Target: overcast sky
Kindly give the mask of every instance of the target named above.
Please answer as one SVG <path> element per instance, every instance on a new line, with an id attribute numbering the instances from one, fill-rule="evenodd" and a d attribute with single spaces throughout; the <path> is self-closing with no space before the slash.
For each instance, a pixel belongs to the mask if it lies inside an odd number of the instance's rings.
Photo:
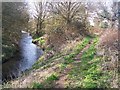
<path id="1" fill-rule="evenodd" d="M 112 1 L 116 1 L 114 2 L 120 1 L 120 0 L 83 0 L 85 1 L 81 0 L 26 0 L 24 1 L 28 2 L 29 8 L 29 10 L 32 16 L 35 12 L 34 9 L 35 9 L 34 6 L 34 2 L 42 2 L 40 1 L 45 2 L 53 2 L 66 1 L 79 2 L 92 2 L 90 3 L 95 2 L 105 2 L 107 4 L 105 5 L 109 7 L 111 5 Z"/>

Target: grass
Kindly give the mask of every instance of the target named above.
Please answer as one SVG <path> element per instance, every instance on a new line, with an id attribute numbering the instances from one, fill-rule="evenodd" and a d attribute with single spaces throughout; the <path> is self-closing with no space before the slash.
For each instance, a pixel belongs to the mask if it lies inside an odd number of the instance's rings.
<path id="1" fill-rule="evenodd" d="M 101 76 L 102 74 L 100 65 L 101 59 L 101 57 L 96 56 L 96 49 L 95 47 L 98 41 L 98 38 L 94 38 L 93 41 L 92 45 L 84 52 L 83 53 L 81 57 L 81 62 L 79 62 L 75 65 L 74 66 L 70 73 L 68 73 L 69 77 L 69 78 L 67 79 L 72 80 L 71 86 L 69 84 L 68 87 L 69 87 L 73 86 L 74 87 L 76 86 L 76 87 L 87 88 L 97 88 L 101 86 L 102 85 L 104 87 L 107 85 L 102 83 L 106 83 L 102 81 L 104 79 L 102 78 L 107 79 L 106 75 L 105 77 Z M 71 63 L 74 62 L 73 58 L 88 44 L 90 40 L 90 38 L 86 38 L 78 45 L 77 46 L 72 53 L 63 57 L 64 58 L 64 62 L 60 64 L 60 69 L 63 70 Z M 52 87 L 53 85 L 52 83 L 57 80 L 59 79 L 57 75 L 53 74 L 47 78 L 42 84 L 48 87 Z M 60 55 L 52 57 L 47 61 L 51 62 L 53 61 L 57 58 L 61 56 Z M 38 61 L 42 61 L 41 64 L 42 65 L 45 66 L 47 62 L 43 62 L 45 60 L 40 60 Z M 77 86 L 74 84 L 78 83 L 77 84 Z M 37 64 L 40 65 L 40 63 Z M 44 65 L 42 64 L 44 63 Z"/>
<path id="2" fill-rule="evenodd" d="M 47 60 L 44 60 L 44 56 L 43 56 L 40 58 L 39 59 L 32 67 L 32 69 L 35 69 L 44 68 L 44 69 L 50 66 L 50 64 L 57 60 L 58 59 L 63 57 L 63 55 L 59 54 L 57 54 Z"/>
<path id="3" fill-rule="evenodd" d="M 75 61 L 73 59 L 87 44 L 88 44 L 91 38 L 87 37 L 85 38 L 84 38 L 82 42 L 79 44 L 77 46 L 71 54 L 67 55 L 57 54 L 55 55 L 51 58 L 47 60 L 44 60 L 44 56 L 43 56 L 33 65 L 32 69 L 36 69 L 43 68 L 43 69 L 48 68 L 52 65 L 53 61 L 54 63 L 56 59 L 57 60 L 58 58 L 62 58 L 61 59 L 60 63 L 59 61 L 60 65 L 60 69 L 62 69 L 60 71 L 65 69 L 67 66 L 69 64 Z"/>
<path id="4" fill-rule="evenodd" d="M 57 59 L 63 57 L 63 63 L 60 64 L 60 69 L 63 70 L 67 67 L 67 65 L 74 61 L 73 59 L 85 46 L 89 43 L 90 39 L 89 37 L 85 38 L 84 38 L 82 42 L 79 44 L 77 46 L 71 54 L 65 56 L 60 54 L 58 54 L 54 56 L 48 60 L 45 61 L 43 57 L 42 57 L 33 65 L 33 69 L 43 68 L 42 67 L 42 66 L 45 67 L 49 66 L 51 63 L 55 61 L 55 59 Z M 44 86 L 48 87 L 52 87 L 52 83 L 60 78 L 57 77 L 59 76 L 55 74 L 50 75 L 49 78 L 48 76 L 46 80 L 43 80 L 45 81 L 40 84 L 38 83 L 36 84 L 35 82 L 33 85 L 34 88 L 38 87 L 39 88 L 43 86 L 46 87 Z"/>
<path id="5" fill-rule="evenodd" d="M 74 82 L 71 84 L 74 88 L 76 86 L 75 84 L 75 83 L 79 83 L 77 86 L 83 88 L 98 88 L 102 86 L 103 87 L 108 86 L 104 83 L 106 82 L 100 82 L 104 79 L 102 78 L 107 79 L 107 77 L 103 77 L 102 74 L 100 63 L 101 61 L 101 57 L 96 56 L 96 49 L 95 47 L 97 43 L 98 39 L 99 38 L 95 38 L 93 41 L 92 45 L 84 52 L 83 53 L 81 58 L 81 62 L 76 64 L 73 69 L 69 74 L 69 79 Z"/>
<path id="6" fill-rule="evenodd" d="M 110 73 L 103 74 L 102 70 L 101 69 L 101 63 L 102 57 L 96 55 L 96 50 L 95 46 L 96 46 L 98 42 L 98 38 L 93 38 L 93 42 L 89 48 L 84 52 L 83 52 L 81 57 L 80 58 L 81 62 L 74 63 L 73 57 L 74 59 L 76 55 L 79 54 L 80 51 L 90 42 L 91 38 L 87 37 L 86 39 L 85 37 L 81 43 L 77 45 L 77 47 L 73 49 L 72 53 L 71 53 L 68 55 L 64 55 L 60 53 L 55 55 L 51 58 L 45 61 L 43 56 L 33 65 L 33 69 L 39 69 L 39 68 L 43 69 L 48 68 L 53 66 L 52 62 L 53 63 L 54 63 L 56 66 L 56 63 L 53 62 L 55 62 L 57 61 L 57 65 L 58 64 L 60 68 L 59 69 L 61 70 L 57 70 L 55 71 L 57 72 L 52 74 L 48 77 L 43 81 L 41 83 L 35 82 L 32 84 L 32 88 L 53 88 L 55 84 L 56 81 L 59 80 L 59 75 L 57 73 L 61 74 L 62 72 L 65 68 L 70 68 L 67 66 L 72 65 L 71 71 L 67 73 L 68 75 L 66 82 L 67 82 L 66 87 L 69 88 L 105 88 L 109 86 L 107 82 L 107 81 L 110 77 Z"/>
<path id="7" fill-rule="evenodd" d="M 46 80 L 47 82 L 51 82 L 59 79 L 57 75 L 55 74 L 53 74 L 49 76 Z"/>
<path id="8" fill-rule="evenodd" d="M 45 87 L 41 84 L 39 83 L 38 83 L 35 82 L 35 84 L 34 82 L 32 88 L 37 89 Z"/>
<path id="9" fill-rule="evenodd" d="M 77 83 L 78 88 L 79 87 L 86 88 L 96 88 L 102 86 L 100 85 L 106 86 L 102 84 L 104 83 L 102 82 L 103 78 L 107 78 L 105 77 L 101 77 L 102 73 L 101 74 L 100 63 L 101 57 L 96 56 L 96 49 L 95 47 L 98 41 L 98 38 L 94 38 L 93 41 L 92 45 L 84 52 L 83 53 L 81 57 L 81 62 L 77 63 L 74 67 L 70 73 L 68 73 L 69 77 L 69 79 L 73 81 L 74 82 L 76 82 L 72 84 L 74 85 L 72 86 L 76 86 L 75 83 Z M 64 62 L 60 64 L 60 69 L 63 70 L 71 63 L 74 62 L 73 58 L 78 54 L 79 54 L 80 51 L 90 42 L 91 38 L 87 37 L 88 38 L 84 38 L 82 42 L 79 44 L 77 46 L 71 54 L 64 56 L 63 57 Z M 60 57 L 62 55 L 58 54 L 46 61 L 42 60 L 44 58 L 41 58 L 35 67 L 38 68 L 42 65 L 42 66 L 46 66 L 46 62 L 48 66 L 48 61 L 49 63 L 49 64 L 55 60 L 55 59 Z M 51 87 L 52 87 L 52 83 L 57 80 L 58 80 L 58 76 L 57 76 L 53 74 L 47 78 L 44 82 L 43 84 L 46 86 Z M 41 65 L 40 63 L 41 61 Z M 70 87 L 69 85 L 68 87 Z"/>
<path id="10" fill-rule="evenodd" d="M 48 77 L 42 82 L 40 83 L 33 83 L 32 88 L 38 89 L 41 88 L 47 88 L 45 87 L 49 88 L 53 87 L 53 85 L 54 81 L 59 80 L 58 75 L 54 73 L 55 74 L 52 74 Z"/>
<path id="11" fill-rule="evenodd" d="M 74 52 L 64 57 L 64 64 L 68 64 L 74 62 L 73 58 L 78 54 L 79 54 L 80 51 L 89 43 L 90 39 L 90 37 L 85 37 L 87 38 L 84 38 L 82 42 L 76 46 L 75 50 L 73 51 Z"/>
<path id="12" fill-rule="evenodd" d="M 82 42 L 79 44 L 77 46 L 73 52 L 74 53 L 72 53 L 68 55 L 64 55 L 60 53 L 57 54 L 47 60 L 44 60 L 43 55 L 32 67 L 32 69 L 38 69 L 42 67 L 44 67 L 44 68 L 48 66 L 50 66 L 51 63 L 55 61 L 53 60 L 59 59 L 57 58 L 62 58 L 63 56 L 64 63 L 62 64 L 68 64 L 73 62 L 74 61 L 73 58 L 86 46 L 89 42 L 91 38 L 89 37 L 85 37 L 87 38 L 84 38 Z M 34 40 L 40 40 L 38 39 L 40 38 L 36 39 Z"/>

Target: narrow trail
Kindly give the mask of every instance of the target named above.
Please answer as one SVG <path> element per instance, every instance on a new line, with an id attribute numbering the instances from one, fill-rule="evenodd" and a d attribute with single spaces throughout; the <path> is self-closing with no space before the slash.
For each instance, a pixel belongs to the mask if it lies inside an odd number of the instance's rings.
<path id="1" fill-rule="evenodd" d="M 65 68 L 64 71 L 60 74 L 59 79 L 60 80 L 56 81 L 55 88 L 65 88 L 65 83 L 67 80 L 67 74 L 71 71 L 72 67 L 67 68 L 69 67 Z"/>
<path id="2" fill-rule="evenodd" d="M 80 57 L 82 56 L 83 52 L 85 52 L 93 43 L 92 38 L 87 45 L 86 44 L 85 48 L 83 48 L 80 52 L 74 59 L 75 61 L 76 59 L 76 63 L 78 61 L 79 62 L 81 58 Z"/>
<path id="3" fill-rule="evenodd" d="M 68 73 L 72 70 L 72 67 L 73 63 L 71 63 L 70 67 L 65 68 L 63 72 L 61 74 L 58 81 L 56 81 L 55 89 L 56 88 L 65 88 L 66 80 L 67 82 L 67 77 Z M 75 60 L 74 63 L 82 62 L 80 60 L 81 55 L 82 57 L 83 52 L 84 52 L 90 47 L 93 42 L 91 39 L 89 42 L 85 47 L 86 48 L 83 48 L 80 52 L 74 59 Z"/>

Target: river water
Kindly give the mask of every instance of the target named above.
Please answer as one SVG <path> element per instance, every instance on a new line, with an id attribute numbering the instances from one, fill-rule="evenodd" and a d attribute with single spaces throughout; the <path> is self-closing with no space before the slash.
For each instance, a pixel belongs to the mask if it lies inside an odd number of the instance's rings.
<path id="1" fill-rule="evenodd" d="M 32 66 L 38 59 L 43 53 L 43 51 L 34 44 L 32 42 L 32 37 L 28 34 L 30 33 L 23 33 L 20 40 L 19 45 L 20 49 L 19 50 L 20 52 L 15 54 L 15 57 L 12 58 L 6 62 L 2 64 L 2 80 L 4 81 L 8 80 L 7 81 L 17 77 L 21 75 L 21 73 L 28 69 L 30 69 Z"/>

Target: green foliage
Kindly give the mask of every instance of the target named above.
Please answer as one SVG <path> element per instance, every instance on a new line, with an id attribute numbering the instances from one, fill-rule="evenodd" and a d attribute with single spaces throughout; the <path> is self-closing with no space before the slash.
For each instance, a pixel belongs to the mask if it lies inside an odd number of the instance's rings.
<path id="1" fill-rule="evenodd" d="M 37 89 L 45 87 L 41 84 L 39 83 L 38 83 L 33 83 L 32 88 Z"/>
<path id="2" fill-rule="evenodd" d="M 96 58 L 95 55 L 96 51 L 95 46 L 97 43 L 97 39 L 94 39 L 93 43 L 87 51 L 83 53 L 81 60 L 82 62 L 80 63 L 86 65 L 81 68 L 84 70 L 85 70 L 84 73 L 84 79 L 82 81 L 82 86 L 86 88 L 97 88 L 98 87 L 98 83 L 96 82 L 100 79 L 100 75 L 101 73 L 99 65 L 100 61 L 99 62 L 100 58 Z M 94 62 L 97 61 L 96 63 L 92 63 L 90 62 Z M 97 59 L 99 60 L 96 60 Z"/>
<path id="3" fill-rule="evenodd" d="M 37 42 L 41 45 L 45 44 L 45 40 L 41 37 L 34 39 L 33 42 Z"/>
<path id="4" fill-rule="evenodd" d="M 46 82 L 51 82 L 59 79 L 57 75 L 55 74 L 53 74 L 49 76 L 46 80 Z"/>
<path id="5" fill-rule="evenodd" d="M 43 88 L 50 87 L 48 88 L 52 87 L 53 82 L 59 79 L 57 74 L 53 73 L 55 74 L 53 74 L 46 78 L 43 82 L 39 83 L 33 83 L 32 88 L 38 89 L 39 88 Z"/>
<path id="6" fill-rule="evenodd" d="M 38 69 L 43 66 L 46 65 L 47 62 L 44 60 L 40 61 L 39 59 L 32 67 L 32 69 Z"/>
<path id="7" fill-rule="evenodd" d="M 55 81 L 59 79 L 57 74 L 53 74 L 51 75 L 45 79 L 42 83 L 44 86 L 44 88 L 48 87 L 46 88 L 52 88 L 54 84 Z"/>
<path id="8" fill-rule="evenodd" d="M 60 69 L 63 70 L 65 69 L 67 65 L 62 63 L 60 65 Z"/>
<path id="9" fill-rule="evenodd" d="M 82 84 L 83 82 L 83 87 L 86 88 L 96 88 L 97 86 L 96 82 L 92 79 L 92 75 L 87 75 L 83 81 Z"/>
<path id="10" fill-rule="evenodd" d="M 83 59 L 81 60 L 86 60 L 87 59 L 92 60 L 93 59 L 96 52 L 94 46 L 95 45 L 91 45 L 89 49 L 85 52 L 83 54 L 81 58 Z"/>

